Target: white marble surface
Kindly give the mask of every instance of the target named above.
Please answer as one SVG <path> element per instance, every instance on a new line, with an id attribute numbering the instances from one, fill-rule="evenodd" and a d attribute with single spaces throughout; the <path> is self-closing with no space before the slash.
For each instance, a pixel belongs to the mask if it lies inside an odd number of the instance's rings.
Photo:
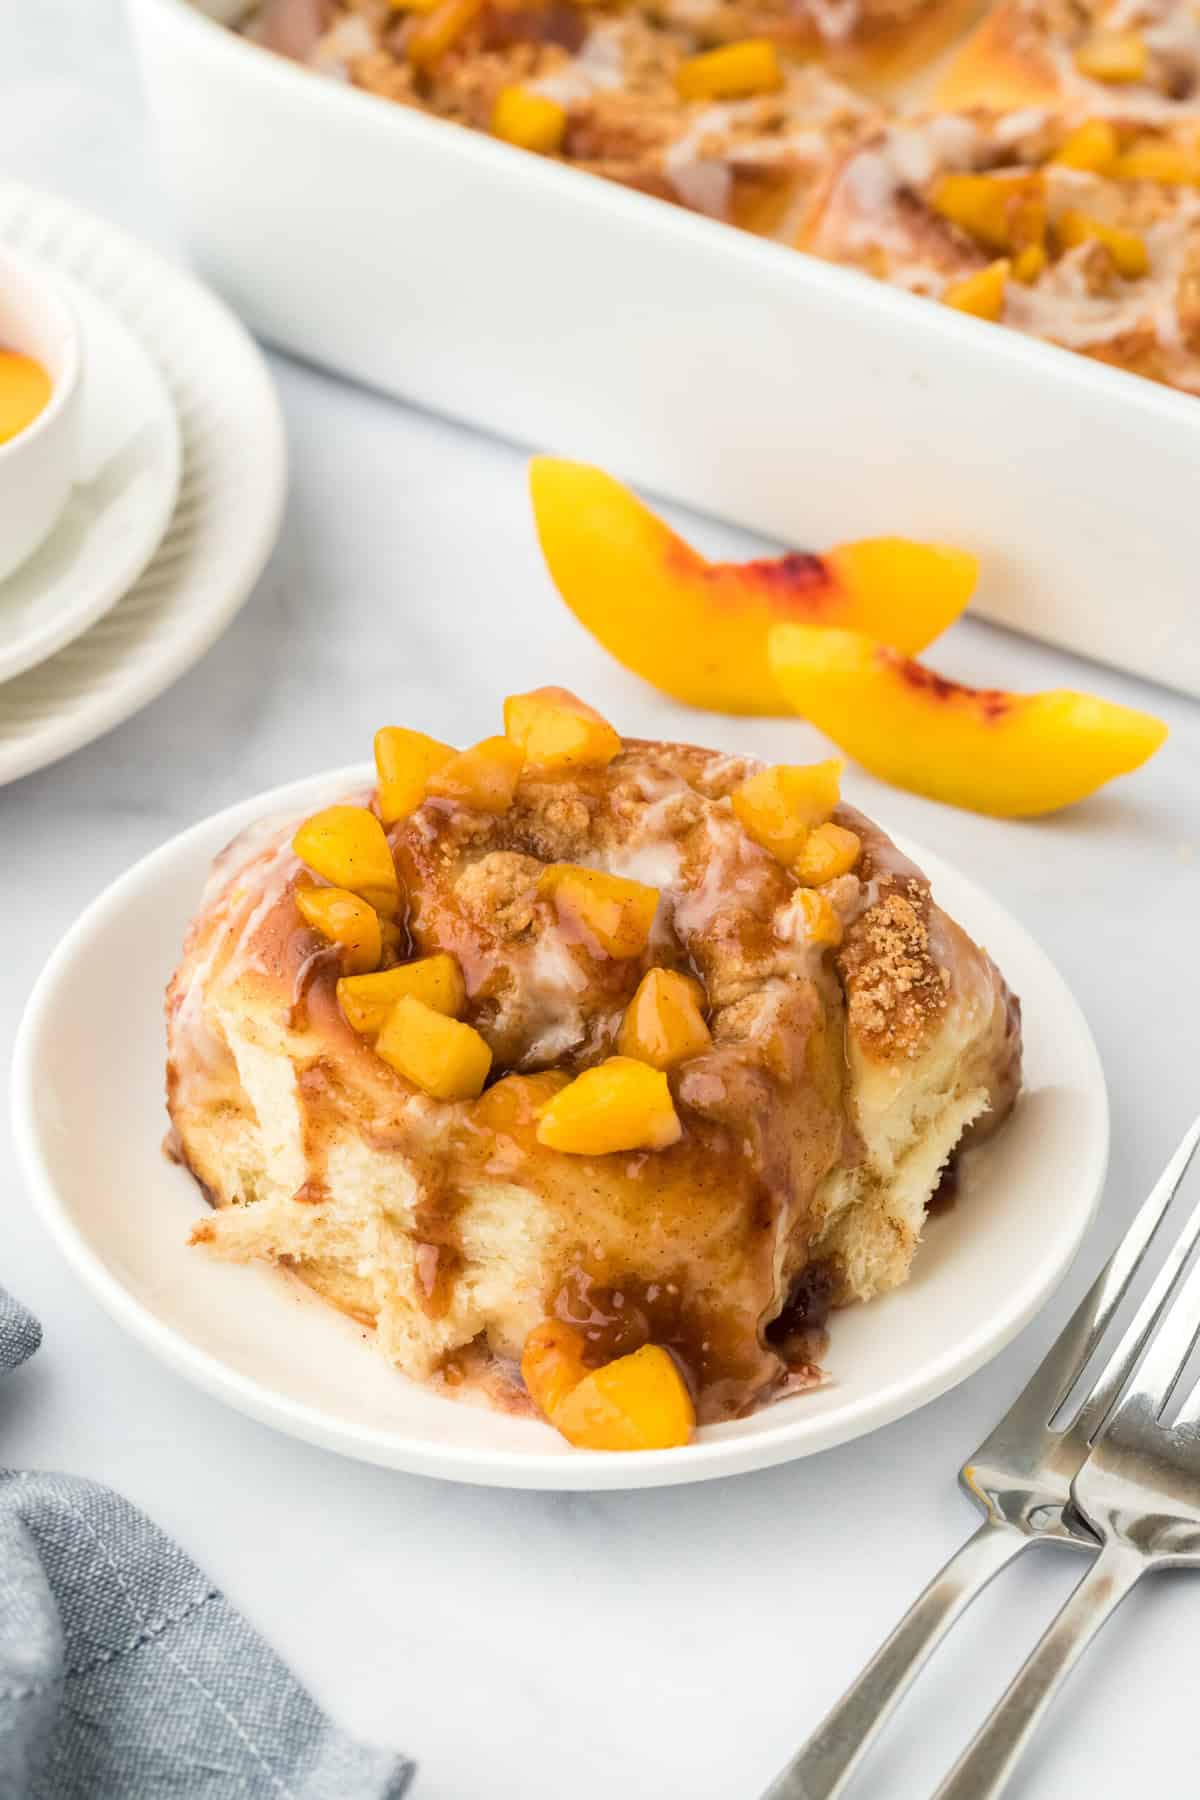
<path id="1" fill-rule="evenodd" d="M 279 1438 L 191 1391 L 118 1333 L 67 1273 L 30 1213 L 1 1124 L 5 1199 L 0 1274 L 45 1320 L 45 1350 L 0 1392 L 0 1454 L 8 1464 L 66 1467 L 118 1486 L 185 1542 L 348 1726 L 419 1756 L 421 1800 L 753 1799 L 922 1583 L 974 1524 L 952 1473 L 1024 1378 L 1198 1103 L 1200 1050 L 1196 931 L 1200 910 L 1200 708 L 974 623 L 957 626 L 938 655 L 948 671 L 995 684 L 1088 686 L 1166 715 L 1174 735 L 1153 766 L 1064 818 L 1029 826 L 981 821 L 850 778 L 850 797 L 968 867 L 1031 927 L 1071 981 L 1097 1035 L 1112 1089 L 1115 1149 L 1102 1218 L 1059 1298 L 993 1366 L 915 1417 L 854 1445 L 793 1467 L 705 1487 L 612 1497 L 515 1495 L 439 1485 L 360 1467 Z M 0 834 L 10 849 L 0 979 L 2 1057 L 39 964 L 79 909 L 128 863 L 183 826 L 247 793 L 364 755 L 374 725 L 392 719 L 464 740 L 491 729 L 504 691 L 558 678 L 580 688 L 630 731 L 680 733 L 798 759 L 819 748 L 805 726 L 687 716 L 624 674 L 564 614 L 540 566 L 524 495 L 521 453 L 275 359 L 294 456 L 292 496 L 281 546 L 247 611 L 199 667 L 142 716 L 57 767 L 0 792 Z M 170 247 L 173 211 L 143 137 L 135 80 L 115 0 L 6 0 L 0 78 L 0 168 L 69 195 Z M 1030 1800 L 1192 1794 L 1197 1588 L 1181 1575 L 1135 1595 L 1053 1717 L 1013 1791 Z M 1075 1560 L 1039 1551 L 986 1598 L 927 1677 L 858 1790 L 896 1800 L 922 1797 L 1079 1571 Z M 729 534 L 690 523 L 710 549 L 735 545 Z"/>

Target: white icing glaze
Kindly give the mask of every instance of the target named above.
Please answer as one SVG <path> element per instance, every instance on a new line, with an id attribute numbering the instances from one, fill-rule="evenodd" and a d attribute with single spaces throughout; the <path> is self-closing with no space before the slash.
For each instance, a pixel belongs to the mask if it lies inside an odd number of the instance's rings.
<path id="1" fill-rule="evenodd" d="M 587 978 L 561 934 L 550 927 L 540 933 L 523 957 L 520 977 L 527 1030 L 528 1060 L 543 1063 L 553 1063 L 579 1044 L 585 1036 L 585 1020 L 581 1004 L 587 989 Z"/>
<path id="2" fill-rule="evenodd" d="M 694 118 L 685 132 L 668 147 L 664 160 L 664 169 L 679 198 L 685 205 L 714 217 L 723 218 L 728 215 L 732 194 L 732 176 L 726 155 L 714 157 L 704 155 L 704 145 L 730 128 L 734 115 L 733 107 L 726 103 L 706 108 Z"/>
<path id="3" fill-rule="evenodd" d="M 529 90 L 568 108 L 585 100 L 598 90 L 613 90 L 621 87 L 625 76 L 625 54 L 623 34 L 619 22 L 607 21 L 593 27 L 575 56 L 566 61 L 563 66 L 524 84 Z"/>

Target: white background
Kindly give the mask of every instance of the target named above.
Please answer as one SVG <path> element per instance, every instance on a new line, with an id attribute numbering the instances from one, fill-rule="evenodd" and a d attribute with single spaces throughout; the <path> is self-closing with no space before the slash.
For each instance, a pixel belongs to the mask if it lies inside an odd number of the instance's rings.
<path id="1" fill-rule="evenodd" d="M 994 1365 L 918 1415 L 847 1448 L 784 1469 L 696 1488 L 607 1497 L 490 1493 L 374 1471 L 279 1438 L 193 1392 L 120 1335 L 65 1270 L 31 1215 L 0 1123 L 4 1205 L 0 1275 L 45 1321 L 44 1351 L 0 1392 L 0 1455 L 7 1464 L 75 1470 L 119 1487 L 187 1545 L 348 1727 L 417 1755 L 420 1800 L 753 1799 L 974 1520 L 953 1473 L 1026 1376 L 1200 1102 L 1200 713 L 1196 705 L 972 622 L 956 627 L 936 654 L 946 672 L 989 685 L 1090 687 L 1167 717 L 1172 740 L 1150 768 L 1062 818 L 1031 825 L 982 821 L 849 777 L 848 798 L 960 863 L 1030 926 L 1072 984 L 1096 1033 L 1112 1090 L 1115 1153 L 1101 1219 L 1060 1296 Z M 250 606 L 206 660 L 143 715 L 66 762 L 1 792 L 0 1051 L 4 1058 L 35 971 L 77 912 L 124 867 L 182 827 L 256 790 L 362 757 L 378 723 L 405 723 L 465 742 L 496 728 L 503 693 L 553 679 L 579 688 L 629 733 L 668 733 L 798 760 L 821 752 L 807 726 L 688 715 L 621 672 L 565 614 L 540 566 L 525 497 L 522 453 L 274 358 L 292 442 L 292 493 L 282 542 Z M 0 170 L 69 195 L 169 248 L 175 241 L 116 0 L 3 0 L 0 10 Z M 1028 1800 L 1193 1795 L 1199 1584 L 1161 1576 L 1132 1598 L 1058 1707 L 1014 1787 Z M 1011 1571 L 951 1640 L 856 1790 L 894 1800 L 924 1796 L 1081 1568 L 1074 1558 L 1040 1549 Z M 679 520 L 707 550 L 743 553 L 746 542 L 700 522 Z M 1119 593 L 1096 603 L 1153 607 L 1153 594 Z"/>

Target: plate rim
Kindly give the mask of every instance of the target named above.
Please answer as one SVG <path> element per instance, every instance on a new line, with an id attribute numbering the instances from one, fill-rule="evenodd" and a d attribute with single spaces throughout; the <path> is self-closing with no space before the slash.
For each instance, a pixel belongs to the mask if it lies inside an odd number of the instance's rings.
<path id="1" fill-rule="evenodd" d="M 259 441 L 255 483 L 262 492 L 253 529 L 245 528 L 238 555 L 217 598 L 210 598 L 202 612 L 154 646 L 155 655 L 131 666 L 99 693 L 73 699 L 70 711 L 9 742 L 0 742 L 0 787 L 51 765 L 108 733 L 147 707 L 207 653 L 251 595 L 280 534 L 288 492 L 288 449 L 281 401 L 263 352 L 231 308 L 183 265 L 102 215 L 61 196 L 0 175 L 0 241 L 43 262 L 52 272 L 64 272 L 95 293 L 84 275 L 63 255 L 62 235 L 74 232 L 127 267 L 139 263 L 159 293 L 176 296 L 214 332 L 219 332 L 238 357 L 239 413 L 254 419 Z M 89 630 L 102 630 L 154 569 L 169 540 L 189 474 L 188 438 L 182 430 L 180 490 L 162 538 L 135 583 Z M 177 417 L 181 410 L 169 377 L 183 367 L 183 358 L 171 359 L 138 337 L 167 385 Z M 40 235 L 34 243 L 15 235 L 11 216 L 18 211 L 23 227 L 36 220 Z M 3 685 L 13 690 L 22 679 L 35 679 L 55 662 L 52 656 Z M 90 635 L 85 631 L 55 654 L 75 657 Z M 115 306 L 111 309 L 124 325 L 124 315 Z"/>
<path id="2" fill-rule="evenodd" d="M 150 566 L 169 529 L 178 504 L 184 461 L 180 420 L 162 371 L 144 342 L 112 306 L 84 282 L 40 256 L 23 254 L 61 290 L 78 323 L 84 350 L 81 397 L 86 405 L 88 308 L 104 314 L 107 328 L 118 332 L 137 357 L 154 391 L 156 410 L 154 423 L 166 433 L 161 479 L 163 490 L 137 537 L 122 556 L 113 558 L 108 574 L 94 585 L 85 602 L 53 617 L 24 639 L 16 653 L 0 643 L 0 685 L 40 665 L 83 635 L 131 590 Z M 50 543 L 63 522 L 60 514 L 46 541 Z"/>
<path id="3" fill-rule="evenodd" d="M 711 1439 L 656 1453 L 615 1452 L 595 1456 L 437 1444 L 393 1430 L 339 1421 L 320 1408 L 277 1392 L 193 1342 L 157 1315 L 107 1268 L 62 1199 L 40 1146 L 35 1100 L 40 1034 L 79 951 L 159 870 L 221 831 L 231 837 L 255 818 L 305 807 L 327 790 L 354 791 L 372 779 L 372 765 L 360 764 L 301 778 L 234 804 L 191 824 L 136 861 L 101 892 L 72 924 L 42 969 L 25 1006 L 15 1037 L 10 1094 L 17 1159 L 40 1219 L 67 1262 L 114 1321 L 193 1385 L 260 1422 L 328 1450 L 377 1466 L 475 1485 L 552 1491 L 622 1490 L 684 1484 L 767 1468 L 836 1447 L 905 1417 L 951 1390 L 999 1354 L 1044 1307 L 1064 1280 L 1096 1217 L 1109 1162 L 1111 1111 L 1102 1062 L 1088 1022 L 1066 981 L 1026 927 L 1006 908 L 944 858 L 902 835 L 895 842 L 916 860 L 949 872 L 972 895 L 997 911 L 1050 974 L 1071 1016 L 1090 1069 L 1089 1091 L 1099 1108 L 1098 1128 L 1080 1184 L 1089 1196 L 1069 1240 L 998 1327 L 993 1316 L 966 1341 L 950 1345 L 912 1377 L 853 1401 L 798 1442 L 795 1419 L 745 1437 Z"/>

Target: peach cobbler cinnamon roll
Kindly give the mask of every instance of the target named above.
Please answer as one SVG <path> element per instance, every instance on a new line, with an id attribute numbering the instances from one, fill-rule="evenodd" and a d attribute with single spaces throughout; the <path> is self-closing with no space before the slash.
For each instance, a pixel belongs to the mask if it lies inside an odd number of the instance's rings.
<path id="1" fill-rule="evenodd" d="M 1132 116 L 1147 122 L 1180 119 L 1195 127 L 1200 89 L 1200 18 L 1191 0 L 999 0 L 950 59 L 934 90 L 935 103 L 944 107 L 990 106 L 998 110 L 1050 105 L 1069 117 Z"/>
<path id="2" fill-rule="evenodd" d="M 606 1450 L 684 1443 L 695 1421 L 726 1420 L 815 1380 L 827 1312 L 883 1292 L 906 1279 L 940 1175 L 960 1145 L 1003 1120 L 1019 1086 L 1019 1010 L 989 958 L 935 905 L 925 879 L 872 823 L 838 802 L 838 764 L 772 767 L 688 746 L 625 739 L 565 690 L 547 688 L 508 701 L 504 733 L 460 753 L 417 732 L 386 728 L 377 738 L 378 784 L 302 820 L 264 820 L 220 857 L 168 993 L 169 1101 L 177 1151 L 214 1205 L 193 1236 L 210 1254 L 278 1263 L 370 1329 L 381 1353 L 411 1377 L 546 1415 L 574 1444 Z"/>
<path id="3" fill-rule="evenodd" d="M 1053 114 L 1027 111 L 1004 115 L 978 112 L 899 120 L 872 132 L 835 162 L 815 196 L 799 241 L 804 248 L 956 307 L 1179 389 L 1200 394 L 1200 165 L 1192 127 L 1145 124 L 1132 118 L 1094 118 L 1073 124 Z"/>
<path id="4" fill-rule="evenodd" d="M 817 66 L 782 57 L 769 36 L 731 45 L 698 34 L 685 22 L 645 16 L 636 7 L 571 0 L 441 0 L 440 5 L 394 7 L 368 0 L 318 6 L 310 0 L 270 0 L 251 27 L 261 42 L 320 72 L 336 75 L 367 92 L 482 132 L 694 210 L 764 234 L 791 235 L 806 193 L 832 148 L 844 144 L 875 108 Z"/>

